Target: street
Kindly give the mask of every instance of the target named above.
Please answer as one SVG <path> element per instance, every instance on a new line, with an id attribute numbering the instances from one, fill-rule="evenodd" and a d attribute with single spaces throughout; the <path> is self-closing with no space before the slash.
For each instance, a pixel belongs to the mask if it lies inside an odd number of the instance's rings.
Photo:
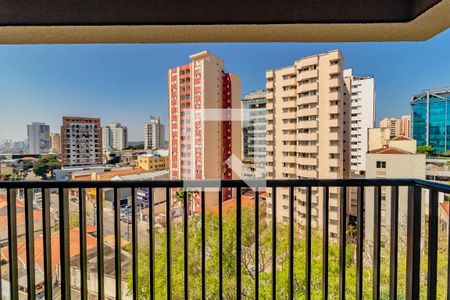
<path id="1" fill-rule="evenodd" d="M 103 217 L 104 237 L 114 234 L 114 210 L 107 208 L 103 208 Z M 148 227 L 148 223 L 144 221 L 138 221 L 138 243 L 147 243 L 149 238 Z M 87 226 L 96 226 L 96 208 L 92 204 L 88 202 L 86 206 L 86 220 Z M 128 224 L 127 222 L 121 221 L 121 236 L 123 239 L 131 241 L 132 235 L 132 224 Z M 51 200 L 51 210 L 57 212 L 58 210 L 58 194 L 51 194 L 50 198 Z M 69 201 L 69 215 L 74 213 L 79 213 L 79 204 L 73 201 Z"/>

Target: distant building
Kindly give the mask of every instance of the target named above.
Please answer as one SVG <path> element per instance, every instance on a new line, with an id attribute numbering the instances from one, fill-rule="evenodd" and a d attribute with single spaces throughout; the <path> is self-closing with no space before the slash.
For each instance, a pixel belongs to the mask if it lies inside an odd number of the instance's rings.
<path id="1" fill-rule="evenodd" d="M 143 170 L 151 172 L 164 170 L 168 170 L 169 168 L 169 160 L 168 156 L 162 156 L 150 154 L 145 154 L 147 155 L 142 155 L 138 157 L 138 167 Z"/>
<path id="2" fill-rule="evenodd" d="M 51 146 L 50 151 L 51 153 L 56 154 L 60 154 L 61 152 L 61 137 L 59 133 L 50 133 Z"/>
<path id="3" fill-rule="evenodd" d="M 160 123 L 160 118 L 158 117 L 151 116 L 149 122 L 144 124 L 144 149 L 163 149 L 165 146 L 165 129 L 164 125 Z"/>
<path id="4" fill-rule="evenodd" d="M 400 118 L 400 135 L 403 136 L 407 137 L 411 137 L 411 116 L 409 115 L 405 115 Z"/>
<path id="5" fill-rule="evenodd" d="M 63 119 L 63 124 L 61 127 L 61 157 L 63 166 L 70 166 L 93 165 L 102 163 L 102 131 L 99 118 L 69 117 L 64 116 Z"/>
<path id="6" fill-rule="evenodd" d="M 431 145 L 437 153 L 441 153 L 450 150 L 450 112 L 450 87 L 445 88 L 425 90 L 419 94 L 412 97 L 411 101 L 412 121 L 412 137 L 417 140 L 417 146 Z"/>
<path id="7" fill-rule="evenodd" d="M 378 149 L 372 150 L 367 153 L 366 172 L 366 178 L 406 178 L 425 179 L 426 175 L 425 167 L 426 165 L 426 159 L 425 154 L 416 154 L 416 141 L 410 138 L 400 136 L 389 141 L 386 146 Z M 391 212 L 390 202 L 391 196 L 391 188 L 382 187 L 381 192 L 381 214 L 384 216 L 390 216 Z M 366 192 L 365 209 L 365 216 L 374 216 L 374 192 Z M 365 221 L 365 236 L 367 240 L 372 240 L 373 236 L 373 217 L 367 217 Z M 399 201 L 399 219 L 402 223 L 406 220 L 407 208 L 407 201 Z M 389 218 L 381 218 L 382 232 L 388 232 L 389 228 Z M 407 188 L 399 188 L 399 200 L 407 199 L 408 193 Z"/>
<path id="8" fill-rule="evenodd" d="M 366 170 L 367 137 L 368 129 L 375 127 L 376 100 L 375 85 L 375 81 L 373 77 L 369 76 L 362 76 L 354 75 L 352 69 L 346 69 L 344 72 L 344 77 L 350 79 L 351 83 L 351 136 L 350 140 L 351 162 L 351 172 L 357 174 L 364 174 Z"/>
<path id="9" fill-rule="evenodd" d="M 372 128 L 368 129 L 368 134 L 367 147 L 368 151 L 370 151 L 382 148 L 387 147 L 389 142 L 391 139 L 391 132 L 389 128 L 385 127 L 380 127 L 382 128 Z"/>
<path id="10" fill-rule="evenodd" d="M 102 128 L 102 139 L 103 151 L 110 150 L 121 150 L 127 147 L 128 141 L 128 136 L 127 127 L 122 126 L 120 123 L 112 123 Z"/>
<path id="11" fill-rule="evenodd" d="M 241 177 L 240 171 L 232 168 L 233 155 L 239 160 L 242 152 L 241 145 L 241 134 L 242 126 L 239 120 L 234 121 L 232 117 L 233 109 L 241 113 L 241 85 L 240 78 L 234 74 L 225 72 L 225 63 L 222 59 L 206 51 L 203 51 L 190 56 L 192 62 L 168 70 L 169 95 L 169 140 L 170 162 L 170 179 L 236 179 Z M 229 199 L 232 195 L 231 189 L 223 189 L 223 199 Z"/>
<path id="12" fill-rule="evenodd" d="M 244 166 L 242 172 L 243 178 L 265 178 L 266 170 L 266 146 L 267 142 L 266 135 L 266 94 L 265 90 L 261 90 L 247 94 L 242 101 L 244 117 L 242 132 L 243 140 L 243 162 Z"/>
<path id="13" fill-rule="evenodd" d="M 450 160 L 448 159 L 436 158 L 427 158 L 426 163 L 427 163 L 426 168 L 426 179 L 429 180 L 440 182 L 444 184 L 448 184 L 450 181 Z"/>
<path id="14" fill-rule="evenodd" d="M 401 135 L 400 132 L 400 119 L 396 118 L 385 118 L 380 121 L 380 128 L 388 128 L 390 133 L 390 137 L 392 138 Z"/>
<path id="15" fill-rule="evenodd" d="M 33 122 L 33 123 L 27 126 L 28 150 L 29 154 L 44 154 L 50 152 L 50 127 L 44 123 L 37 122 Z"/>

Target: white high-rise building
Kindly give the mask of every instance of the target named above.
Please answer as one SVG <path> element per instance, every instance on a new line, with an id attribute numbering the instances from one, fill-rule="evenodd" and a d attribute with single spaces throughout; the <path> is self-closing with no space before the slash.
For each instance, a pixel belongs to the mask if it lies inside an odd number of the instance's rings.
<path id="1" fill-rule="evenodd" d="M 352 69 L 344 69 L 344 77 L 349 78 L 351 82 L 351 137 L 350 141 L 351 151 L 351 172 L 357 174 L 364 174 L 366 170 L 366 159 L 368 135 L 368 128 L 375 128 L 376 103 L 375 82 L 373 77 L 367 76 L 360 76 L 352 74 Z"/>
<path id="2" fill-rule="evenodd" d="M 127 147 L 128 140 L 128 136 L 127 127 L 122 126 L 120 123 L 111 123 L 103 127 L 102 132 L 102 139 L 103 151 L 114 149 L 112 150 L 121 150 Z"/>
<path id="3" fill-rule="evenodd" d="M 150 122 L 144 124 L 144 149 L 163 149 L 165 142 L 165 130 L 164 125 L 160 121 L 159 117 L 150 116 Z"/>
<path id="4" fill-rule="evenodd" d="M 33 122 L 33 123 L 27 126 L 28 145 L 28 150 L 29 154 L 42 154 L 50 152 L 50 127 L 44 123 L 37 122 Z"/>

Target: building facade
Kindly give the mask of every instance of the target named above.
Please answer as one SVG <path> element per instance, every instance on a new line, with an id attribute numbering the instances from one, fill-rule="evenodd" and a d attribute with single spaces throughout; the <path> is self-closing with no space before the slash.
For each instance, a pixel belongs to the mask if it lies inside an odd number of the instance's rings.
<path id="1" fill-rule="evenodd" d="M 31 122 L 33 123 L 27 126 L 28 148 L 29 154 L 44 154 L 50 152 L 50 127 L 44 123 L 36 122 Z"/>
<path id="2" fill-rule="evenodd" d="M 391 139 L 390 134 L 390 129 L 385 127 L 380 127 L 382 128 L 372 128 L 368 129 L 368 138 L 367 143 L 368 151 L 370 151 L 378 149 L 385 147 L 387 147 L 390 140 Z"/>
<path id="3" fill-rule="evenodd" d="M 144 124 L 144 149 L 164 149 L 165 143 L 165 128 L 163 124 L 161 124 L 159 117 L 151 116 L 149 122 Z"/>
<path id="4" fill-rule="evenodd" d="M 267 178 L 276 179 L 312 178 L 329 179 L 348 178 L 350 173 L 350 129 L 351 105 L 350 96 L 351 82 L 350 78 L 344 78 L 343 57 L 339 49 L 329 52 L 302 58 L 290 66 L 275 70 L 266 71 L 267 125 Z M 330 188 L 330 208 L 333 212 L 330 216 L 330 235 L 338 237 L 338 213 L 340 206 L 340 196 L 338 188 Z M 312 194 L 312 227 L 321 227 L 323 215 L 322 203 L 323 189 L 313 189 Z M 279 188 L 277 192 L 277 220 L 281 222 L 288 219 L 289 207 L 289 192 L 287 188 Z M 299 203 L 295 209 L 299 216 L 298 220 L 304 224 L 306 216 L 305 212 L 306 190 L 301 188 L 295 196 Z M 270 190 L 267 197 L 268 207 L 268 214 L 272 215 L 272 194 Z"/>
<path id="5" fill-rule="evenodd" d="M 421 93 L 412 97 L 411 103 L 412 121 L 412 137 L 417 141 L 417 145 L 420 146 L 428 145 L 433 147 L 437 153 L 441 153 L 450 150 L 450 87 L 445 88 L 425 90 Z"/>
<path id="6" fill-rule="evenodd" d="M 368 128 L 375 128 L 376 104 L 375 81 L 372 76 L 361 76 L 353 75 L 352 69 L 346 69 L 344 72 L 344 77 L 349 78 L 351 82 L 351 137 L 350 141 L 351 149 L 351 172 L 357 174 L 364 174 L 366 169 L 366 156 L 367 150 Z"/>
<path id="7" fill-rule="evenodd" d="M 59 133 L 50 133 L 50 137 L 51 145 L 50 152 L 54 154 L 60 154 L 61 152 L 61 137 Z"/>
<path id="8" fill-rule="evenodd" d="M 112 123 L 102 128 L 102 141 L 103 151 L 110 150 L 122 150 L 127 147 L 128 143 L 128 134 L 127 127 L 122 126 L 120 123 Z"/>
<path id="9" fill-rule="evenodd" d="M 267 142 L 266 135 L 266 94 L 265 90 L 260 90 L 246 95 L 243 100 L 243 126 L 242 130 L 243 142 L 243 152 L 242 156 L 244 165 L 242 174 L 243 178 L 265 178 L 266 170 L 266 146 Z"/>
<path id="10" fill-rule="evenodd" d="M 411 116 L 409 115 L 403 115 L 400 119 L 400 135 L 403 136 L 407 137 L 411 137 Z"/>
<path id="11" fill-rule="evenodd" d="M 169 158 L 166 156 L 162 156 L 150 154 L 146 154 L 138 157 L 138 167 L 143 170 L 151 172 L 155 171 L 168 170 L 169 168 Z"/>
<path id="12" fill-rule="evenodd" d="M 233 158 L 241 159 L 241 124 L 240 115 L 235 122 L 233 116 L 237 111 L 241 113 L 241 84 L 240 79 L 237 75 L 224 72 L 224 60 L 206 51 L 190 55 L 191 63 L 169 69 L 168 73 L 169 91 L 169 135 L 170 179 L 239 179 L 241 174 L 234 169 Z M 232 193 L 231 189 L 223 189 L 223 199 L 229 199 Z"/>
<path id="13" fill-rule="evenodd" d="M 63 166 L 75 166 L 101 164 L 102 162 L 102 130 L 99 118 L 69 117 L 64 116 L 61 128 L 61 157 Z"/>
<path id="14" fill-rule="evenodd" d="M 371 150 L 367 155 L 367 167 L 366 178 L 408 178 L 425 179 L 426 173 L 426 159 L 425 154 L 416 154 L 416 141 L 410 138 L 401 136 L 388 141 L 388 144 L 378 149 Z M 399 190 L 399 205 L 398 209 L 399 213 L 398 219 L 401 227 L 406 228 L 408 193 L 408 189 L 402 186 Z M 391 188 L 382 187 L 380 196 L 381 200 L 381 212 L 382 216 L 391 216 L 391 211 L 390 201 L 391 197 Z M 365 216 L 374 216 L 374 189 L 366 189 L 365 200 Z M 372 241 L 373 237 L 373 217 L 365 218 L 365 237 L 366 241 Z M 388 234 L 390 227 L 389 218 L 382 217 L 381 222 L 382 232 Z M 423 199 L 427 199 L 424 190 Z"/>
<path id="15" fill-rule="evenodd" d="M 400 119 L 396 118 L 385 118 L 380 121 L 380 128 L 388 128 L 390 133 L 390 138 L 392 138 L 396 137 L 400 135 Z"/>

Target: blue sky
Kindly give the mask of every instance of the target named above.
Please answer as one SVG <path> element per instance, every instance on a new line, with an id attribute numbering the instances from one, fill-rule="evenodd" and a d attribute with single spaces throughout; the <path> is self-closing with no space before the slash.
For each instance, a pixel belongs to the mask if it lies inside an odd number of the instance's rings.
<path id="1" fill-rule="evenodd" d="M 35 121 L 45 122 L 50 125 L 52 132 L 58 132 L 62 115 L 76 115 L 102 118 L 102 125 L 116 120 L 129 127 L 130 141 L 143 140 L 143 125 L 150 115 L 160 115 L 165 124 L 167 119 L 167 68 L 189 62 L 189 55 L 202 50 L 208 50 L 225 59 L 226 71 L 236 73 L 241 77 L 243 93 L 265 87 L 265 70 L 286 66 L 301 57 L 338 48 L 343 52 L 346 67 L 353 67 L 354 73 L 375 76 L 377 95 L 377 118 L 388 116 L 398 116 L 409 112 L 409 98 L 423 89 L 450 85 L 450 29 L 427 41 L 422 42 L 346 43 L 233 43 L 197 44 L 143 44 L 107 45 L 0 45 L 0 140 L 5 138 L 17 140 L 26 138 L 26 124 Z"/>

